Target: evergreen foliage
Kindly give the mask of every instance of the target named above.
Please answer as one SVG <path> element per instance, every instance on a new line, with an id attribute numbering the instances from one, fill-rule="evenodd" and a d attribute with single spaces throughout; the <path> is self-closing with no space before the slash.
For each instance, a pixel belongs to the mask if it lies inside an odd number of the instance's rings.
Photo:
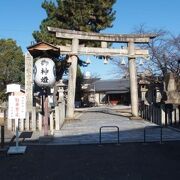
<path id="1" fill-rule="evenodd" d="M 59 44 L 64 44 L 68 42 L 64 40 L 57 39 L 54 34 L 52 34 L 47 30 L 47 26 L 55 27 L 65 29 L 66 29 L 89 32 L 97 32 L 97 33 L 107 28 L 112 27 L 112 23 L 115 18 L 115 11 L 113 11 L 112 6 L 115 4 L 116 0 L 61 0 L 56 0 L 56 2 L 50 1 L 44 1 L 42 4 L 42 8 L 44 8 L 47 14 L 47 18 L 43 20 L 40 26 L 40 31 L 34 31 L 33 34 L 34 39 L 38 42 L 43 41 L 56 45 Z M 85 42 L 80 42 L 83 43 Z"/>
<path id="2" fill-rule="evenodd" d="M 53 27 L 72 30 L 90 32 L 94 32 L 98 33 L 104 29 L 112 27 L 112 23 L 115 18 L 115 12 L 112 8 L 116 1 L 117 0 L 53 0 L 55 1 L 50 0 L 46 0 L 42 3 L 42 7 L 46 12 L 47 18 L 42 21 L 40 27 L 40 31 L 34 31 L 33 36 L 37 43 L 43 41 L 55 45 L 62 45 L 71 44 L 71 40 L 60 39 L 56 38 L 55 34 L 52 33 L 47 30 L 47 26 Z M 83 78 L 81 71 L 79 66 L 83 66 L 88 65 L 78 58 L 78 63 L 79 65 L 77 69 L 76 92 L 76 101 L 80 101 L 82 93 L 81 90 L 81 86 Z M 61 79 L 64 72 L 66 72 L 68 67 L 67 58 L 69 57 L 61 57 L 56 63 L 57 80 Z M 93 46 L 95 47 L 101 44 L 97 42 L 87 41 L 80 41 L 80 44 L 84 44 L 87 46 Z"/>
<path id="3" fill-rule="evenodd" d="M 19 83 L 24 84 L 24 59 L 23 54 L 21 48 L 17 46 L 16 41 L 15 41 L 11 39 L 0 39 L 0 101 L 5 101 L 6 99 L 6 95 L 5 93 L 6 89 L 6 85 L 12 83 Z"/>

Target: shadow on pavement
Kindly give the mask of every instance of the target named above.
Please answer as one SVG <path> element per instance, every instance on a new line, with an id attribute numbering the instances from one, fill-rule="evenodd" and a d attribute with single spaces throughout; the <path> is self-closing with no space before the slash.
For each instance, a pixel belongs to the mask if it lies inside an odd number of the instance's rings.
<path id="1" fill-rule="evenodd" d="M 25 155 L 13 155 L 0 158 L 0 174 L 1 180 L 21 179 L 32 180 L 47 179 L 76 180 L 152 180 L 170 180 L 168 179 L 176 180 L 180 179 L 180 175 L 179 166 L 180 158 L 179 154 L 180 150 L 180 142 L 169 142 L 164 144 L 150 143 L 145 145 L 141 143 L 125 143 L 119 146 L 111 144 L 101 145 L 103 146 L 95 145 L 87 145 L 49 146 L 28 146 Z"/>

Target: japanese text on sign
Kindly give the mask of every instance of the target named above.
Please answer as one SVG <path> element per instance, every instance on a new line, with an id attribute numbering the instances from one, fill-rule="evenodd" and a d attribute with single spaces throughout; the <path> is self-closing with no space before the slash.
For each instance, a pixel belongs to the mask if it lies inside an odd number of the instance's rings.
<path id="1" fill-rule="evenodd" d="M 25 96 L 9 96 L 8 105 L 8 118 L 11 119 L 24 119 L 25 117 L 26 110 L 25 101 L 26 103 L 25 98 L 26 100 Z"/>

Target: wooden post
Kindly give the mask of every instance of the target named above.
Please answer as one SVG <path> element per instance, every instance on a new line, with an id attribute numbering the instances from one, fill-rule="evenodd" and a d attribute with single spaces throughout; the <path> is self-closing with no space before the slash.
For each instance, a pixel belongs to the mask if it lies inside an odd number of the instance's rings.
<path id="1" fill-rule="evenodd" d="M 42 129 L 42 115 L 39 111 L 38 116 L 38 130 L 41 131 Z"/>
<path id="2" fill-rule="evenodd" d="M 72 42 L 72 51 L 73 55 L 69 58 L 71 58 L 71 64 L 69 68 L 69 73 L 68 90 L 67 107 L 66 117 L 70 119 L 73 119 L 74 117 L 74 109 L 75 93 L 76 81 L 77 65 L 77 55 L 79 43 L 79 40 L 77 39 L 73 39 Z"/>
<path id="3" fill-rule="evenodd" d="M 44 103 L 43 101 L 44 105 L 43 119 L 44 129 L 44 136 L 48 136 L 48 97 L 47 92 L 45 89 L 44 99 Z"/>

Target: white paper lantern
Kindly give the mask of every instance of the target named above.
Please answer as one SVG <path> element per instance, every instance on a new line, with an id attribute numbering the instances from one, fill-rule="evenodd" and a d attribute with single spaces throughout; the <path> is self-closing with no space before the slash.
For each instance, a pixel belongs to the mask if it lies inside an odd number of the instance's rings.
<path id="1" fill-rule="evenodd" d="M 35 63 L 34 68 L 34 80 L 38 86 L 43 87 L 52 87 L 55 83 L 56 78 L 55 63 L 49 58 L 42 58 L 38 59 Z"/>

